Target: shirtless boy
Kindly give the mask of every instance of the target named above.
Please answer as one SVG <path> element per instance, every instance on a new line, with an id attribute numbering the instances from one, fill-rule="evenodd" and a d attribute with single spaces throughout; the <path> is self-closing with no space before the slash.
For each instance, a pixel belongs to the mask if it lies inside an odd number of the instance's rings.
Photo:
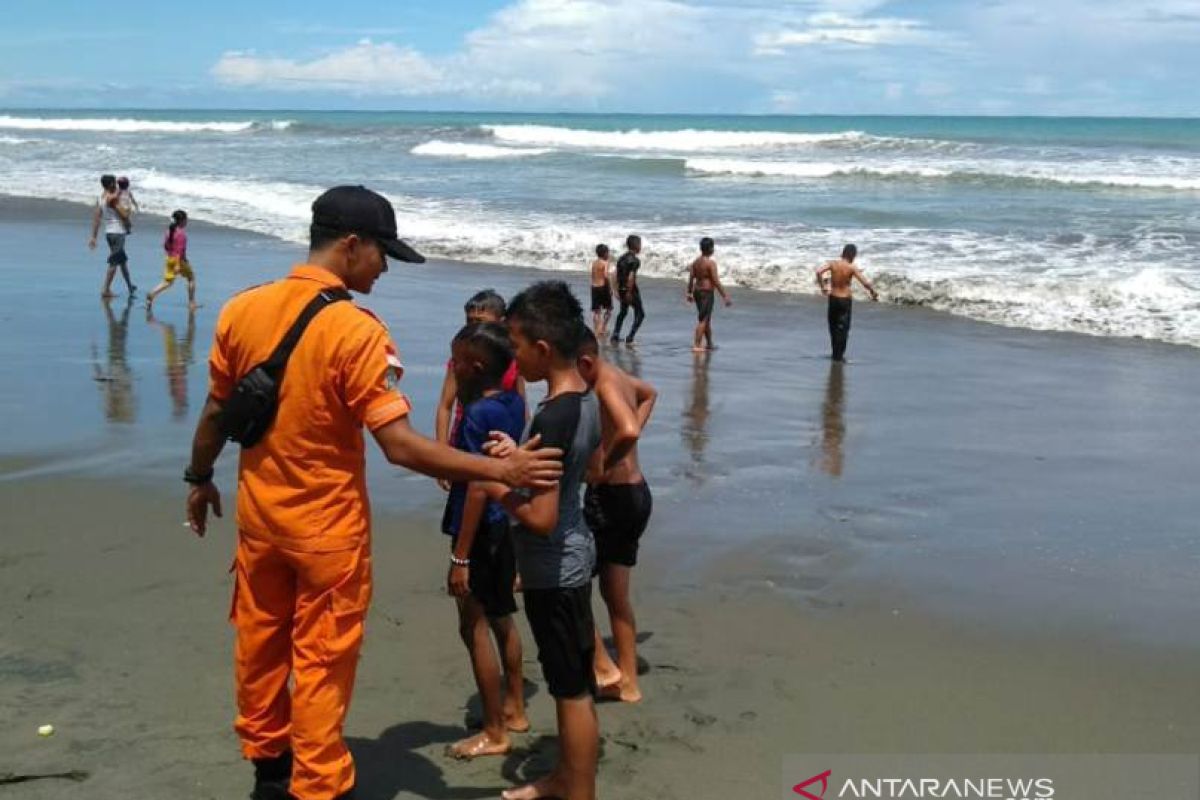
<path id="1" fill-rule="evenodd" d="M 701 255 L 692 262 L 689 269 L 689 278 L 685 298 L 687 302 L 695 302 L 698 316 L 698 322 L 694 331 L 693 352 L 701 352 L 714 350 L 711 321 L 714 305 L 714 290 L 720 294 L 726 307 L 732 306 L 732 301 L 719 280 L 717 265 L 712 256 L 716 248 L 713 239 L 706 237 L 700 241 Z M 705 341 L 705 346 L 701 345 L 702 337 Z"/>
<path id="2" fill-rule="evenodd" d="M 591 308 L 593 319 L 593 329 L 597 337 L 602 338 L 606 335 L 608 325 L 612 315 L 613 305 L 613 295 L 609 271 L 610 251 L 607 245 L 601 244 L 596 247 L 596 258 L 591 265 Z"/>
<path id="3" fill-rule="evenodd" d="M 830 335 L 833 361 L 843 362 L 851 323 L 852 299 L 852 281 L 857 280 L 870 294 L 872 301 L 878 301 L 878 294 L 873 286 L 853 263 L 858 252 L 855 244 L 847 244 L 843 249 L 841 258 L 826 264 L 816 271 L 816 280 L 823 294 L 828 297 L 827 321 Z"/>
<path id="4" fill-rule="evenodd" d="M 596 394 L 601 410 L 601 445 L 590 464 L 584 505 L 586 518 L 595 538 L 600 591 L 608 610 L 618 658 L 614 665 L 596 629 L 594 667 L 600 696 L 636 703 L 643 698 L 637 680 L 636 625 L 630 597 L 631 570 L 636 563 L 639 541 L 646 528 L 652 508 L 652 498 L 638 461 L 637 442 L 653 410 L 658 392 L 652 387 L 601 358 L 596 340 L 588 336 L 580 349 L 579 372 Z"/>

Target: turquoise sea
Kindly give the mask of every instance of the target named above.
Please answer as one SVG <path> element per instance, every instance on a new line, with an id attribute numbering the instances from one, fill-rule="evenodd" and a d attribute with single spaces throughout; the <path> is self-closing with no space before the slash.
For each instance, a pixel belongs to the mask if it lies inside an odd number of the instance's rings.
<path id="1" fill-rule="evenodd" d="M 303 240 L 309 204 L 321 189 L 335 183 L 364 183 L 385 192 L 397 206 L 402 232 L 430 255 L 565 270 L 581 270 L 599 241 L 617 247 L 630 232 L 643 235 L 647 273 L 666 277 L 681 274 L 701 236 L 714 236 L 720 265 L 733 284 L 767 291 L 814 292 L 811 270 L 853 240 L 888 302 L 926 306 L 1005 325 L 1200 344 L 1200 120 L 900 117 L 769 117 L 307 112 L 0 110 L 0 193 L 93 203 L 101 171 L 129 175 L 143 209 L 161 213 L 184 207 L 193 217 L 292 240 Z"/>

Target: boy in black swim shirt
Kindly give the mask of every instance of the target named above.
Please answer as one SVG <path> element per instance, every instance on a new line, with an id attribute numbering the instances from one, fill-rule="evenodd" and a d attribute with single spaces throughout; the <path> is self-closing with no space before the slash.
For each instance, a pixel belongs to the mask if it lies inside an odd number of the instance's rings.
<path id="1" fill-rule="evenodd" d="M 614 664 L 604 647 L 597 627 L 594 666 L 600 695 L 628 702 L 639 702 L 642 697 L 637 680 L 636 625 L 630 595 L 631 570 L 636 564 L 639 541 L 647 526 L 652 507 L 652 497 L 638 462 L 637 443 L 653 409 L 658 394 L 654 388 L 601 358 L 597 341 L 591 336 L 584 344 L 579 359 L 581 374 L 595 392 L 601 408 L 601 446 L 590 464 L 585 502 L 585 517 L 595 537 L 601 594 L 608 609 L 619 664 Z"/>
<path id="2" fill-rule="evenodd" d="M 594 623 L 591 610 L 591 578 L 596 559 L 592 534 L 584 521 L 579 494 L 589 463 L 600 442 L 599 403 L 578 371 L 577 356 L 587 332 L 582 307 L 564 282 L 548 281 L 535 284 L 513 298 L 506 316 L 519 369 L 528 382 L 547 380 L 547 395 L 531 422 L 526 447 L 548 442 L 563 450 L 563 474 L 558 488 L 519 494 L 499 484 L 485 484 L 488 496 L 501 502 L 516 522 L 513 533 L 518 566 L 523 582 L 525 611 L 538 648 L 538 654 L 549 693 L 555 698 L 561 758 L 551 774 L 527 786 L 502 793 L 505 800 L 526 800 L 553 796 L 589 800 L 595 797 L 595 773 L 598 754 L 598 725 L 593 700 Z"/>
<path id="3" fill-rule="evenodd" d="M 637 280 L 637 273 L 640 268 L 639 256 L 642 244 L 640 236 L 630 235 L 626 241 L 627 252 L 617 262 L 617 287 L 620 303 L 620 308 L 611 339 L 612 344 L 619 343 L 622 326 L 631 307 L 634 311 L 634 321 L 625 344 L 633 344 L 636 335 L 644 320 L 645 316 Z"/>

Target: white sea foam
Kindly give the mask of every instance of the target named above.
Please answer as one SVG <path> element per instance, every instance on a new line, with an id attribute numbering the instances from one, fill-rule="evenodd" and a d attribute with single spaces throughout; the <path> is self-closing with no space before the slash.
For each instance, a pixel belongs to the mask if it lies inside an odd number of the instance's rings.
<path id="1" fill-rule="evenodd" d="M 863 140 L 867 135 L 858 131 L 849 131 L 829 133 L 798 133 L 778 132 L 693 130 L 659 131 L 626 130 L 620 131 L 600 131 L 537 125 L 483 125 L 483 129 L 491 133 L 497 141 L 512 144 L 611 150 L 694 152 L 733 149 L 803 147 L 826 143 Z"/>
<path id="2" fill-rule="evenodd" d="M 1200 190 L 1200 161 L 1185 165 L 1182 173 L 1164 174 L 1168 169 L 1157 164 L 1137 162 L 1080 166 L 978 159 L 969 161 L 942 161 L 939 167 L 915 159 L 881 162 L 857 160 L 842 162 L 785 161 L 752 159 L 687 158 L 684 165 L 688 171 L 703 175 L 721 175 L 740 178 L 785 178 L 805 180 L 846 177 L 864 177 L 973 180 L 980 181 L 1029 181 L 1064 185 L 1192 191 Z M 1128 171 L 1139 167 L 1146 168 L 1146 173 Z"/>
<path id="3" fill-rule="evenodd" d="M 783 177 L 808 179 L 855 175 L 866 176 L 876 175 L 883 176 L 945 177 L 951 173 L 947 170 L 934 167 L 927 167 L 905 164 L 883 164 L 875 166 L 856 166 L 852 163 L 816 162 L 790 162 L 755 160 L 688 158 L 685 163 L 686 170 L 699 173 L 754 177 Z"/>
<path id="4" fill-rule="evenodd" d="M 411 154 L 425 156 L 486 160 L 517 158 L 541 155 L 552 152 L 552 148 L 535 148 L 501 147 L 492 145 L 456 142 L 435 139 L 417 145 L 410 150 Z"/>
<path id="5" fill-rule="evenodd" d="M 47 118 L 0 115 L 0 129 L 27 130 L 132 133 L 193 133 L 197 132 L 240 133 L 254 129 L 260 124 L 252 121 L 201 121 L 195 122 L 135 119 L 131 118 Z M 292 124 L 290 120 L 280 120 L 267 123 L 273 130 L 284 130 Z"/>

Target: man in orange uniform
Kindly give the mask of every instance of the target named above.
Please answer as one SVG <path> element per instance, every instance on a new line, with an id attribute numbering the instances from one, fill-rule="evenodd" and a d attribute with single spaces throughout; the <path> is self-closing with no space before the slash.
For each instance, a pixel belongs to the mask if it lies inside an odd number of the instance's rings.
<path id="1" fill-rule="evenodd" d="M 238 474 L 238 539 L 231 618 L 236 628 L 237 731 L 244 756 L 255 762 L 255 800 L 328 800 L 353 797 L 356 771 L 341 734 L 351 695 L 371 590 L 370 513 L 365 478 L 364 426 L 369 429 L 390 462 L 436 477 L 456 481 L 499 480 L 513 486 L 552 487 L 561 473 L 560 451 L 531 446 L 505 460 L 473 456 L 425 438 L 410 428 L 410 401 L 396 388 L 403 370 L 384 324 L 351 302 L 333 302 L 312 320 L 288 360 L 280 386 L 277 416 L 261 442 L 241 451 Z M 308 303 L 322 290 L 343 287 L 366 295 L 387 267 L 386 256 L 418 264 L 425 259 L 397 237 L 394 212 L 388 200 L 362 187 L 336 187 L 314 201 L 309 262 L 296 267 L 287 278 L 240 293 L 226 304 L 217 322 L 210 362 L 210 395 L 197 426 L 186 479 L 192 486 L 186 505 L 192 530 L 203 536 L 209 507 L 220 517 L 220 494 L 212 482 L 213 466 L 224 444 L 219 421 L 223 405 L 242 376 L 267 358 Z"/>

